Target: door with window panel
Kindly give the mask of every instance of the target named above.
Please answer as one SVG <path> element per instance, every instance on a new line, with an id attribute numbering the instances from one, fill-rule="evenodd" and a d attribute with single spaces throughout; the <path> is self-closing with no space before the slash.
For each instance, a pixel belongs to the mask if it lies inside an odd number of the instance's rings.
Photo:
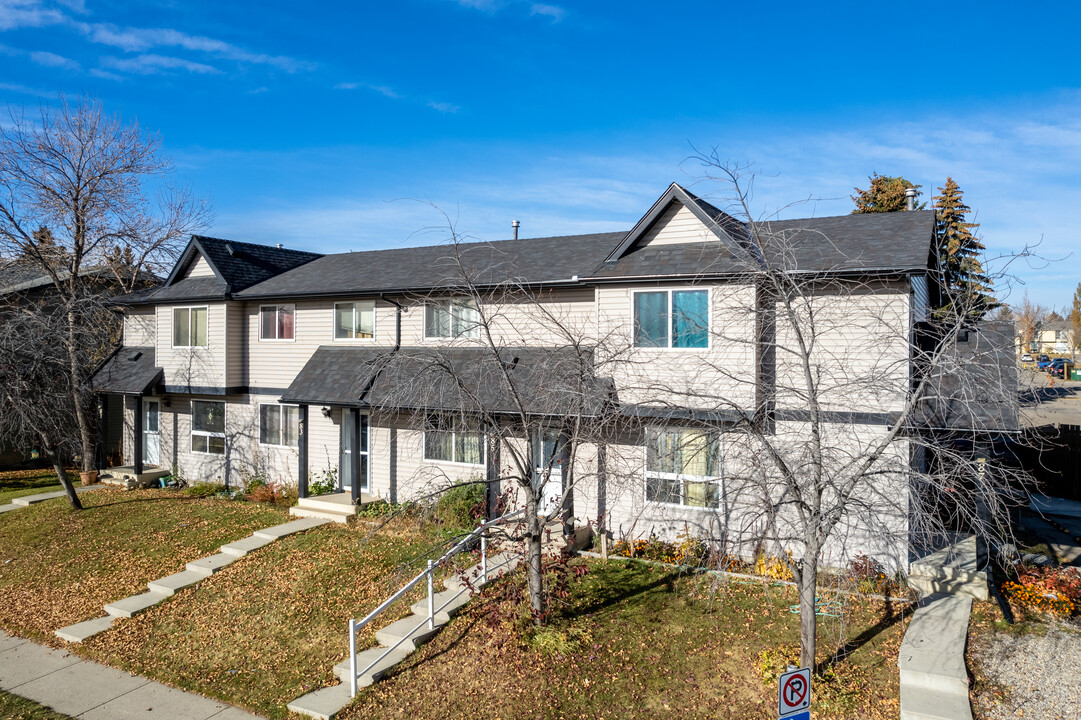
<path id="1" fill-rule="evenodd" d="M 368 415 L 345 407 L 342 411 L 339 475 L 341 491 L 351 491 L 355 479 L 353 475 L 353 460 L 354 454 L 358 456 L 359 471 L 357 480 L 361 491 L 369 491 L 369 420 Z M 359 446 L 355 442 L 355 436 L 354 427 L 359 423 Z"/>

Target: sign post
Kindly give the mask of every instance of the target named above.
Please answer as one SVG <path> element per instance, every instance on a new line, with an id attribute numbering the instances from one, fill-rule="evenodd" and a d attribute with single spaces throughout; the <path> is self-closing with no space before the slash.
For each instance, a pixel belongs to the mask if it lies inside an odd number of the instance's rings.
<path id="1" fill-rule="evenodd" d="M 809 720 L 810 715 L 809 710 L 811 695 L 811 680 L 809 668 L 799 668 L 784 673 L 779 677 L 778 698 L 778 709 L 781 720 Z"/>

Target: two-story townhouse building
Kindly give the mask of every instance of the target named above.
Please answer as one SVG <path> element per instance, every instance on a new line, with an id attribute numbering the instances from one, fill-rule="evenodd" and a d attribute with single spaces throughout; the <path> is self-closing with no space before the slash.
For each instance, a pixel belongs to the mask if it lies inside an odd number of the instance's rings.
<path id="1" fill-rule="evenodd" d="M 815 405 L 835 420 L 834 444 L 853 450 L 880 437 L 911 391 L 916 328 L 928 318 L 933 270 L 933 213 L 919 211 L 778 221 L 762 224 L 771 242 L 751 243 L 749 227 L 673 183 L 630 231 L 319 255 L 274 247 L 195 236 L 161 289 L 124 300 L 125 344 L 94 379 L 105 407 L 124 406 L 123 455 L 135 476 L 157 467 L 195 481 L 239 482 L 256 475 L 306 488 L 311 479 L 330 477 L 343 498 L 407 500 L 470 478 L 486 479 L 495 495 L 514 444 L 534 443 L 536 462 L 552 467 L 545 510 L 635 536 L 691 531 L 716 536 L 760 521 L 746 481 L 760 464 L 730 430 L 751 425 L 775 436 L 799 439 L 807 427 L 803 364 L 786 350 L 802 342 L 776 292 L 757 280 L 761 262 L 786 262 L 816 290 L 802 305 L 814 320 Z M 899 438 L 889 453 L 892 464 L 867 512 L 845 524 L 836 558 L 862 552 L 907 565 L 905 468 L 922 460 Z M 497 442 L 476 417 L 509 419 Z M 569 433 L 568 416 L 600 430 Z M 514 418 L 545 418 L 528 431 Z"/>

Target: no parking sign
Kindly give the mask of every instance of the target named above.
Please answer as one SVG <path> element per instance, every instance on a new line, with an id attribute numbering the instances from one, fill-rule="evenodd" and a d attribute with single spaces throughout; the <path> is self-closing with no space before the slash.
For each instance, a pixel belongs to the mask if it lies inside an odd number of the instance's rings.
<path id="1" fill-rule="evenodd" d="M 790 715 L 798 713 L 809 708 L 811 696 L 810 668 L 802 668 L 784 673 L 780 676 L 779 682 L 778 699 L 779 716 L 785 720 L 798 720 Z"/>

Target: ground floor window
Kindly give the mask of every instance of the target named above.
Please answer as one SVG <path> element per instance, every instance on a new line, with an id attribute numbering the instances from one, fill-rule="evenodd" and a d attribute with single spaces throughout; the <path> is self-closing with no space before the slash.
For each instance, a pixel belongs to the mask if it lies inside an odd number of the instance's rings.
<path id="1" fill-rule="evenodd" d="M 655 502 L 702 508 L 717 508 L 720 503 L 720 437 L 716 430 L 696 428 L 648 428 L 647 433 L 646 476 L 646 499 Z"/>
<path id="2" fill-rule="evenodd" d="M 225 453 L 225 403 L 216 401 L 192 401 L 191 424 L 191 448 L 192 452 L 221 455 Z"/>
<path id="3" fill-rule="evenodd" d="M 290 447 L 298 447 L 299 425 L 299 407 L 291 405 L 267 404 L 260 404 L 260 444 Z"/>
<path id="4" fill-rule="evenodd" d="M 476 465 L 484 465 L 484 436 L 482 432 L 456 417 L 432 416 L 428 418 L 424 435 L 424 456 L 426 460 Z"/>

